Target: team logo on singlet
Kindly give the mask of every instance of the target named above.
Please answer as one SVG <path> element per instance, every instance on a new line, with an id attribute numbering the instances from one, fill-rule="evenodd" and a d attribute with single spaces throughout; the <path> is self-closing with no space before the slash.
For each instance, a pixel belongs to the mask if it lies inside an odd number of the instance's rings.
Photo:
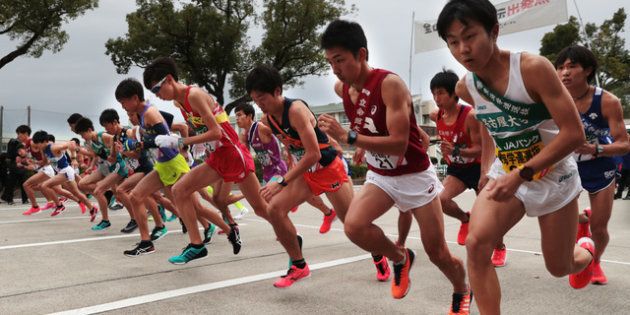
<path id="1" fill-rule="evenodd" d="M 371 111 L 371 115 L 374 115 L 376 113 L 377 109 L 377 105 L 372 105 L 371 109 L 370 113 Z"/>
<path id="2" fill-rule="evenodd" d="M 598 114 L 596 113 L 591 113 L 590 115 L 589 113 L 589 118 L 593 120 L 597 119 L 598 118 Z"/>

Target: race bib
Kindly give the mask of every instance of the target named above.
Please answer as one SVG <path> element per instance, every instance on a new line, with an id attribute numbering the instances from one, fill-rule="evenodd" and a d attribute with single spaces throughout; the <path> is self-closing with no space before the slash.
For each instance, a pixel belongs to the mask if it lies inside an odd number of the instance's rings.
<path id="1" fill-rule="evenodd" d="M 127 163 L 129 170 L 134 170 L 139 167 L 140 164 L 138 159 L 130 158 L 128 160 L 127 158 Z"/>
<path id="2" fill-rule="evenodd" d="M 377 169 L 388 170 L 392 170 L 396 168 L 399 164 L 400 160 L 400 156 L 383 154 L 375 153 L 369 152 L 371 151 L 366 151 L 366 162 L 371 166 Z M 404 159 L 402 165 L 404 165 L 405 160 Z"/>
<path id="3" fill-rule="evenodd" d="M 207 147 L 203 144 L 193 144 L 192 147 L 192 155 L 194 160 L 203 160 L 206 156 Z"/>
<path id="4" fill-rule="evenodd" d="M 500 161 L 505 172 L 508 173 L 517 168 L 522 166 L 541 151 L 544 146 L 540 133 L 536 130 L 528 132 L 522 134 L 505 138 L 496 139 L 497 146 L 496 149 L 496 154 Z M 552 170 L 552 166 L 535 174 L 533 179 L 537 180 L 543 177 Z"/>

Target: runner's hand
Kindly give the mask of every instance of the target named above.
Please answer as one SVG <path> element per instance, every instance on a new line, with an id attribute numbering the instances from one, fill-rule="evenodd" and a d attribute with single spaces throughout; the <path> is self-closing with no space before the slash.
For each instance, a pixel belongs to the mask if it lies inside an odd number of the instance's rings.
<path id="1" fill-rule="evenodd" d="M 353 163 L 358 166 L 363 164 L 365 160 L 365 150 L 361 148 L 356 148 L 355 152 L 353 156 Z"/>
<path id="2" fill-rule="evenodd" d="M 582 145 L 575 150 L 575 153 L 582 154 L 587 154 L 591 155 L 595 154 L 596 149 L 596 145 L 588 143 L 589 142 L 584 142 Z"/>
<path id="3" fill-rule="evenodd" d="M 480 191 L 486 186 L 489 181 L 489 177 L 486 175 L 482 174 L 478 182 L 478 186 L 477 186 L 478 191 Z"/>
<path id="4" fill-rule="evenodd" d="M 452 152 L 454 148 L 453 144 L 447 141 L 442 141 L 440 144 L 440 148 L 443 155 L 451 155 Z"/>
<path id="5" fill-rule="evenodd" d="M 485 185 L 484 189 L 489 192 L 489 198 L 499 202 L 503 202 L 514 196 L 516 192 L 519 187 L 524 181 L 519 175 L 519 170 L 515 169 L 509 173 L 501 176 Z"/>
<path id="6" fill-rule="evenodd" d="M 260 193 L 261 197 L 267 202 L 269 202 L 273 196 L 280 192 L 282 190 L 283 186 L 274 181 L 270 181 L 270 182 L 266 184 L 262 189 L 261 187 Z"/>
<path id="7" fill-rule="evenodd" d="M 318 117 L 318 127 L 324 132 L 332 137 L 339 142 L 347 143 L 347 135 L 348 131 L 342 127 L 340 123 L 332 116 L 328 114 L 323 114 Z"/>
<path id="8" fill-rule="evenodd" d="M 170 148 L 175 149 L 179 148 L 181 141 L 180 142 L 180 137 L 175 135 L 159 135 L 155 137 L 155 143 L 158 147 L 163 148 Z"/>

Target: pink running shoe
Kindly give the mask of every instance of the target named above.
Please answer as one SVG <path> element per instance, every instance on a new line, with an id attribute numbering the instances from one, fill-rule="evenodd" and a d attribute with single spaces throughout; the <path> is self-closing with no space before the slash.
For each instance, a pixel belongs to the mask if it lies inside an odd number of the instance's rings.
<path id="1" fill-rule="evenodd" d="M 607 278 L 602 269 L 601 268 L 600 262 L 596 262 L 593 267 L 593 273 L 591 281 L 592 284 L 603 285 L 607 284 Z"/>
<path id="2" fill-rule="evenodd" d="M 62 197 L 59 197 L 59 202 L 64 202 L 68 200 L 68 198 L 64 196 L 60 196 Z"/>
<path id="3" fill-rule="evenodd" d="M 462 222 L 457 236 L 457 243 L 460 245 L 464 246 L 467 237 L 468 231 L 469 222 Z"/>
<path id="4" fill-rule="evenodd" d="M 337 215 L 334 209 L 331 209 L 331 213 L 329 215 L 325 215 L 323 219 L 322 225 L 320 227 L 319 232 L 320 234 L 324 234 L 330 231 L 332 223 L 333 223 L 337 216 Z"/>
<path id="5" fill-rule="evenodd" d="M 65 206 L 62 204 L 61 203 L 59 207 L 58 205 L 52 213 L 51 212 L 51 217 L 57 216 L 65 210 Z"/>
<path id="6" fill-rule="evenodd" d="M 586 268 L 574 274 L 569 275 L 569 282 L 571 286 L 575 289 L 579 289 L 583 288 L 589 284 L 592 279 L 595 262 L 594 255 L 595 251 L 594 242 L 590 238 L 584 237 L 577 241 L 578 246 L 584 248 L 590 252 L 593 257 L 591 261 Z"/>
<path id="7" fill-rule="evenodd" d="M 79 203 L 79 206 L 82 214 L 86 214 L 85 213 L 87 209 L 86 205 L 82 203 Z"/>
<path id="8" fill-rule="evenodd" d="M 42 208 L 41 209 L 42 211 L 56 208 L 56 205 L 52 202 L 47 202 L 47 204 Z"/>
<path id="9" fill-rule="evenodd" d="M 285 288 L 289 287 L 294 284 L 298 280 L 306 278 L 310 276 L 310 270 L 307 264 L 303 269 L 301 269 L 293 265 L 292 265 L 288 271 L 286 275 L 282 276 L 274 283 L 274 287 L 279 288 Z"/>
<path id="10" fill-rule="evenodd" d="M 95 219 L 98 212 L 98 208 L 97 207 L 93 207 L 89 212 L 90 216 L 90 222 L 94 222 Z"/>
<path id="11" fill-rule="evenodd" d="M 25 215 L 30 215 L 39 213 L 42 210 L 38 207 L 32 207 L 26 211 L 21 214 Z"/>
<path id="12" fill-rule="evenodd" d="M 377 262 L 374 262 L 375 265 L 377 270 L 376 276 L 378 281 L 383 282 L 388 281 L 389 278 L 391 273 L 387 258 L 384 255 L 381 260 Z"/>
<path id="13" fill-rule="evenodd" d="M 507 251 L 506 247 L 504 246 L 501 248 L 495 248 L 492 255 L 491 260 L 494 267 L 502 267 L 506 265 Z"/>

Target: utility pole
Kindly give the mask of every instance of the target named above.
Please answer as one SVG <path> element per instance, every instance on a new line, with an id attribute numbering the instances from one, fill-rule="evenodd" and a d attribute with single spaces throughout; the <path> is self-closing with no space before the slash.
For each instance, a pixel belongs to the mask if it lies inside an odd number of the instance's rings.
<path id="1" fill-rule="evenodd" d="M 31 126 L 31 107 L 29 104 L 27 107 L 27 124 L 30 128 Z"/>
<path id="2" fill-rule="evenodd" d="M 0 106 L 0 150 L 1 152 L 3 141 L 3 120 L 4 106 Z"/>

